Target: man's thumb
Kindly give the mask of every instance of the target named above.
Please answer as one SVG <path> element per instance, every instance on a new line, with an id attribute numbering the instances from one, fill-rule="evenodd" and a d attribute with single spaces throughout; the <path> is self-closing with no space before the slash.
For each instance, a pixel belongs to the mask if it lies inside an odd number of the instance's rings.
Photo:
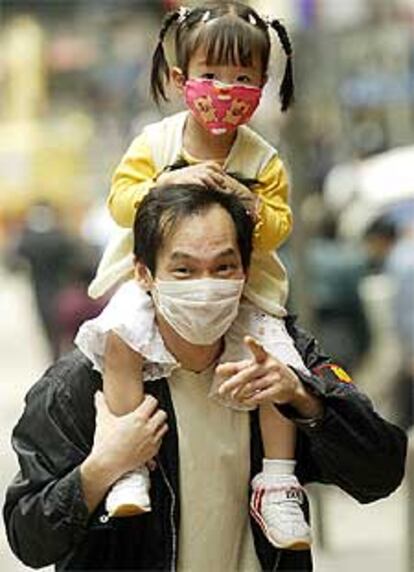
<path id="1" fill-rule="evenodd" d="M 247 336 L 244 338 L 244 342 L 251 352 L 255 360 L 259 364 L 264 363 L 266 360 L 268 355 L 262 345 L 257 342 L 252 336 Z"/>

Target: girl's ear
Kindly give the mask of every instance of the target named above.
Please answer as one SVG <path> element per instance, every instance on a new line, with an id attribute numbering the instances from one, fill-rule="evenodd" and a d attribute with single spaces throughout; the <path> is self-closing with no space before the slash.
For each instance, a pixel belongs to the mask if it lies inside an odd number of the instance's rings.
<path id="1" fill-rule="evenodd" d="M 153 281 L 151 274 L 147 267 L 141 262 L 136 260 L 135 265 L 134 272 L 135 278 L 138 282 L 146 291 L 150 291 L 152 289 Z"/>
<path id="2" fill-rule="evenodd" d="M 179 92 L 182 93 L 184 88 L 184 86 L 186 79 L 184 74 L 182 70 L 178 67 L 173 67 L 170 72 L 170 78 L 172 83 Z"/>

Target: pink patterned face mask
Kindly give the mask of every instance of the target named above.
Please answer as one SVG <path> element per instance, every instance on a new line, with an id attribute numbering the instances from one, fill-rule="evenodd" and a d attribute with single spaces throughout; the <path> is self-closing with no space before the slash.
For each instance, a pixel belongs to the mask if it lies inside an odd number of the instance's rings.
<path id="1" fill-rule="evenodd" d="M 200 124 L 214 135 L 219 135 L 233 131 L 239 126 L 248 122 L 259 104 L 262 92 L 261 88 L 253 86 L 224 84 L 215 80 L 205 79 L 190 79 L 185 82 L 184 92 L 186 104 Z"/>

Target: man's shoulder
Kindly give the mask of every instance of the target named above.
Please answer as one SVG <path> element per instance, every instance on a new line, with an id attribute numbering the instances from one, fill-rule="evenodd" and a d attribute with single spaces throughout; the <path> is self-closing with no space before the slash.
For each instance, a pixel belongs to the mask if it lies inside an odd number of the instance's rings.
<path id="1" fill-rule="evenodd" d="M 76 349 L 61 357 L 46 370 L 42 376 L 29 391 L 26 397 L 26 403 L 30 400 L 49 397 L 54 401 L 57 399 L 70 399 L 71 402 L 82 402 L 102 387 L 102 380 L 100 374 L 94 370 L 91 362 L 80 350 Z"/>

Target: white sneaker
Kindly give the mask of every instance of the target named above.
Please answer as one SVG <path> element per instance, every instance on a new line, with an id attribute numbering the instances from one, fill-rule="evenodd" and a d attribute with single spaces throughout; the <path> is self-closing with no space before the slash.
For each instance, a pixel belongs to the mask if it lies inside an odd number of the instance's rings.
<path id="1" fill-rule="evenodd" d="M 304 491 L 296 477 L 292 475 L 273 475 L 265 480 L 263 473 L 259 473 L 252 481 L 253 492 L 250 504 L 250 512 L 263 531 L 266 537 L 272 545 L 278 548 L 294 550 L 308 550 L 311 544 L 310 528 L 305 519 L 302 509 Z"/>
<path id="2" fill-rule="evenodd" d="M 147 467 L 140 467 L 139 469 L 125 474 L 115 483 L 106 498 L 106 508 L 107 512 L 110 517 L 124 517 L 136 515 L 151 511 L 149 492 L 150 484 L 149 473 Z"/>

